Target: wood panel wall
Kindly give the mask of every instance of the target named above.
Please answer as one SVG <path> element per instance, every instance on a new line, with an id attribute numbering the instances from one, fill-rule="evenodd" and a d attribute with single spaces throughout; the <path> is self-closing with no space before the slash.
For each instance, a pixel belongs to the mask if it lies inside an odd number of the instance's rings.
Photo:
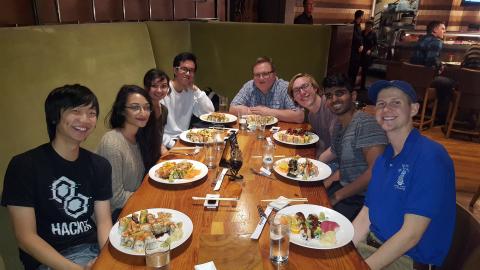
<path id="1" fill-rule="evenodd" d="M 362 10 L 365 12 L 364 19 L 371 17 L 372 0 L 315 0 L 314 3 L 313 16 L 314 24 L 321 24 L 344 23 L 349 23 L 353 21 L 355 10 Z M 295 11 L 295 17 L 301 14 L 303 10 L 302 0 L 297 0 L 295 3 L 294 13 Z"/>
<path id="2" fill-rule="evenodd" d="M 444 21 L 447 25 L 447 30 L 452 31 L 466 31 L 469 24 L 480 24 L 480 6 L 462 6 L 461 4 L 462 0 L 421 0 L 419 6 L 419 12 L 418 12 L 416 29 L 423 30 L 430 21 L 435 20 L 439 20 Z"/>

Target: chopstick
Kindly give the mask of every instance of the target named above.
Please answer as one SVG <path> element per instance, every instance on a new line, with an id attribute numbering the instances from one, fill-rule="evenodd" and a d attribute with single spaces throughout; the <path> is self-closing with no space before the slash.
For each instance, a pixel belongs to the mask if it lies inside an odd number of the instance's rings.
<path id="1" fill-rule="evenodd" d="M 276 155 L 272 157 L 276 158 L 282 158 L 286 156 L 284 155 Z M 263 157 L 258 155 L 255 155 L 251 156 L 251 158 L 259 158 Z"/>
<path id="2" fill-rule="evenodd" d="M 205 197 L 192 197 L 192 200 L 210 200 L 227 201 L 237 201 L 240 199 L 236 198 L 217 198 L 207 197 L 209 198 Z"/>
<path id="3" fill-rule="evenodd" d="M 195 146 L 193 147 L 175 147 L 171 149 L 172 151 L 179 150 L 188 150 L 193 149 L 200 148 L 202 147 Z"/>
<path id="4" fill-rule="evenodd" d="M 293 202 L 299 201 L 297 202 L 306 202 L 309 200 L 306 198 L 298 198 L 288 199 L 288 198 L 285 200 Z M 260 201 L 264 202 L 272 202 L 277 200 L 279 199 L 267 199 L 263 200 Z"/>

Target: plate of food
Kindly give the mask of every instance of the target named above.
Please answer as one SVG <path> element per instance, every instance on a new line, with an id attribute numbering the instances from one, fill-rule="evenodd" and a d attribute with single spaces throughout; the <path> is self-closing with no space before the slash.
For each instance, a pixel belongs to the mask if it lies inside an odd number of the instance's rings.
<path id="1" fill-rule="evenodd" d="M 333 249 L 341 247 L 347 244 L 353 239 L 354 231 L 352 223 L 346 217 L 334 210 L 321 206 L 309 204 L 294 205 L 284 208 L 277 213 L 275 217 L 281 219 L 280 222 L 288 223 L 290 227 L 290 242 L 307 248 L 318 249 Z"/>
<path id="2" fill-rule="evenodd" d="M 325 179 L 330 176 L 332 172 L 330 167 L 324 163 L 315 159 L 305 158 L 298 156 L 294 156 L 296 157 L 284 158 L 276 161 L 273 167 L 275 172 L 286 178 L 298 181 L 303 181 L 307 182 L 320 181 Z"/>
<path id="3" fill-rule="evenodd" d="M 194 160 L 184 159 L 173 159 L 159 163 L 152 167 L 149 171 L 149 177 L 153 180 L 161 183 L 168 184 L 181 184 L 193 182 L 201 179 L 208 174 L 208 168 L 202 163 Z"/>
<path id="4" fill-rule="evenodd" d="M 219 124 L 227 123 L 231 123 L 236 121 L 237 119 L 237 117 L 231 114 L 225 113 L 214 112 L 210 113 L 204 114 L 199 117 L 202 121 Z"/>
<path id="5" fill-rule="evenodd" d="M 221 139 L 225 139 L 228 132 L 228 130 L 224 130 L 212 128 L 195 128 L 182 132 L 179 136 L 181 140 L 189 143 L 198 144 L 203 144 L 209 142 L 213 142 L 219 138 L 214 138 L 217 133 L 219 133 L 221 138 Z"/>
<path id="6" fill-rule="evenodd" d="M 255 115 L 246 115 L 247 125 L 252 126 L 254 126 L 262 124 L 267 125 L 267 126 L 276 124 L 278 121 L 278 119 L 277 118 L 273 116 Z"/>
<path id="7" fill-rule="evenodd" d="M 290 129 L 279 131 L 273 134 L 273 138 L 277 141 L 285 144 L 294 145 L 306 145 L 315 144 L 319 139 L 318 135 L 312 132 L 306 131 L 305 129 L 299 128 L 292 128 L 294 129 L 288 128 Z"/>
<path id="8" fill-rule="evenodd" d="M 119 219 L 110 230 L 109 239 L 112 245 L 121 252 L 132 255 L 141 256 L 145 255 L 144 249 L 145 245 L 149 240 L 158 239 L 170 242 L 170 248 L 173 249 L 179 246 L 189 238 L 193 230 L 193 224 L 190 218 L 183 213 L 176 210 L 163 208 L 155 208 L 151 209 L 144 209 L 128 215 Z"/>

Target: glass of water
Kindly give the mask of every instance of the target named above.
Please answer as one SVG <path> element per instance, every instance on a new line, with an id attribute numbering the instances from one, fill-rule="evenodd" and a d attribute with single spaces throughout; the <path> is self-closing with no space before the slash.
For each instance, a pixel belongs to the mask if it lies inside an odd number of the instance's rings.
<path id="1" fill-rule="evenodd" d="M 219 111 L 222 112 L 228 112 L 228 97 L 224 96 L 219 96 Z"/>
<path id="2" fill-rule="evenodd" d="M 273 162 L 273 158 L 275 147 L 273 144 L 268 143 L 263 146 L 262 164 L 263 168 L 267 169 L 267 170 L 271 171 Z"/>
<path id="3" fill-rule="evenodd" d="M 256 129 L 256 135 L 257 139 L 264 139 L 265 137 L 265 126 L 266 128 L 265 124 L 261 123 L 262 124 L 257 124 Z"/>
<path id="4" fill-rule="evenodd" d="M 145 251 L 146 269 L 153 270 L 168 270 L 170 261 L 170 245 L 168 241 L 162 241 L 155 239 L 156 240 L 147 241 L 145 245 Z"/>
<path id="5" fill-rule="evenodd" d="M 248 123 L 247 122 L 247 115 L 240 111 L 239 110 L 238 115 L 239 129 L 242 130 L 246 130 L 247 128 Z"/>
<path id="6" fill-rule="evenodd" d="M 214 168 L 216 167 L 216 163 L 215 165 L 217 151 L 216 150 L 216 143 L 212 140 L 213 141 L 205 142 L 204 145 L 205 157 L 204 162 L 206 166 L 210 169 Z"/>
<path id="7" fill-rule="evenodd" d="M 279 216 L 275 216 L 275 218 L 270 221 L 270 260 L 274 263 L 280 264 L 288 262 L 289 252 L 289 235 L 290 231 L 289 228 L 289 224 L 281 221 L 284 219 Z"/>

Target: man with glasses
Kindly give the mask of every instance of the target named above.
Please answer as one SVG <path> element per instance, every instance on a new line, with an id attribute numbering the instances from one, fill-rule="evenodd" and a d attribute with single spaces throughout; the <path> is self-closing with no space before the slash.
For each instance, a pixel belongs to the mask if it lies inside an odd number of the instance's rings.
<path id="1" fill-rule="evenodd" d="M 323 80 L 324 94 L 326 99 L 327 105 L 333 113 L 337 115 L 338 122 L 333 132 L 331 147 L 324 151 L 320 156 L 319 160 L 326 163 L 337 159 L 339 166 L 338 173 L 336 173 L 324 181 L 333 209 L 341 213 L 350 220 L 353 220 L 363 206 L 364 200 L 364 194 L 371 177 L 371 169 L 375 160 L 383 151 L 384 147 L 387 143 L 387 139 L 384 132 L 373 117 L 362 111 L 356 111 L 354 103 L 356 99 L 356 92 L 352 90 L 351 84 L 346 76 L 338 75 L 331 75 Z"/>
<path id="2" fill-rule="evenodd" d="M 316 80 L 310 74 L 304 73 L 298 73 L 290 81 L 288 88 L 288 94 L 294 101 L 302 107 L 308 110 L 308 120 L 315 134 L 319 135 L 319 140 L 316 144 L 316 155 L 317 157 L 327 149 L 331 144 L 331 137 L 336 121 L 336 115 L 327 107 L 325 98 L 322 97 L 320 88 Z"/>
<path id="3" fill-rule="evenodd" d="M 406 81 L 378 81 L 371 85 L 368 93 L 370 100 L 376 104 L 376 120 L 386 132 L 389 144 L 373 165 L 372 176 L 365 199 L 365 205 L 353 223 L 355 232 L 353 242 L 371 269 L 433 269 L 432 265 L 440 267 L 448 253 L 455 227 L 455 174 L 452 160 L 443 146 L 421 135 L 419 131 L 413 128 L 413 117 L 418 113 L 419 107 L 415 90 Z"/>
<path id="4" fill-rule="evenodd" d="M 169 83 L 171 91 L 159 102 L 167 107 L 168 111 L 168 115 L 163 138 L 163 143 L 167 148 L 171 148 L 175 143 L 174 139 L 181 133 L 189 128 L 192 115 L 199 116 L 203 114 L 213 112 L 214 108 L 213 104 L 206 94 L 197 87 L 194 83 L 194 79 L 197 68 L 196 56 L 188 52 L 177 54 L 173 61 L 173 69 L 174 77 Z"/>
<path id="5" fill-rule="evenodd" d="M 273 116 L 277 118 L 281 121 L 288 122 L 302 123 L 304 120 L 304 111 L 298 108 L 287 93 L 288 83 L 281 79 L 277 78 L 274 65 L 271 59 L 267 57 L 259 57 L 256 61 L 253 67 L 253 79 L 245 83 L 233 100 L 230 105 L 230 113 L 235 115 L 242 114 L 252 114 Z"/>

